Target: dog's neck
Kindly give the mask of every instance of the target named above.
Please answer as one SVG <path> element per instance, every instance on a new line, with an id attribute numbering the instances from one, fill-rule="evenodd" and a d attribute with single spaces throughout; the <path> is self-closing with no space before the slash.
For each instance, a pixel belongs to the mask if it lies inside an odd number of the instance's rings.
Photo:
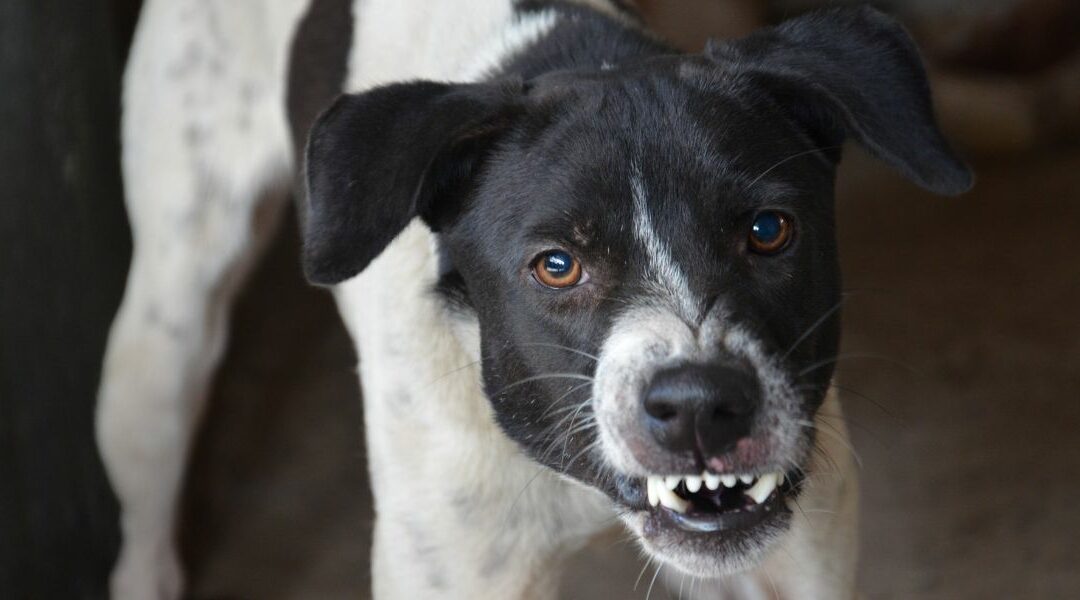
<path id="1" fill-rule="evenodd" d="M 557 598 L 559 563 L 596 533 L 616 523 L 614 507 L 603 494 L 559 476 L 531 461 L 499 428 L 480 382 L 479 328 L 471 316 L 447 312 L 446 296 L 433 290 L 454 268 L 440 257 L 436 236 L 417 220 L 359 275 L 334 290 L 343 316 L 357 344 L 364 393 L 368 456 L 377 514 L 372 566 L 375 597 Z M 666 50 L 644 32 L 616 3 L 597 0 L 569 3 L 491 1 L 426 3 L 422 10 L 397 0 L 363 0 L 355 6 L 356 25 L 345 91 L 356 92 L 390 82 L 420 78 L 456 81 L 509 77 L 534 78 L 555 70 L 593 69 Z M 806 520 L 797 516 L 789 540 L 772 562 L 795 561 L 796 565 L 767 565 L 725 584 L 807 598 L 840 597 L 833 592 L 851 587 L 836 577 L 800 577 L 829 561 L 815 554 L 823 546 Z M 812 484 L 803 501 L 827 510 L 840 504 L 842 491 L 832 485 Z M 847 539 L 831 544 L 846 556 Z"/>
<path id="2" fill-rule="evenodd" d="M 418 221 L 409 227 L 360 275 L 339 286 L 335 292 L 343 316 L 357 344 L 364 392 L 368 455 L 378 517 L 374 540 L 373 579 L 375 597 L 553 598 L 558 596 L 558 563 L 614 521 L 609 501 L 600 493 L 565 480 L 530 461 L 498 427 L 480 383 L 478 328 L 474 320 L 453 318 L 435 289 L 440 268 L 435 236 Z M 537 67 L 522 59 L 514 73 L 498 69 L 512 57 L 531 55 L 533 46 L 559 29 L 563 11 L 573 11 L 573 19 L 626 19 L 616 5 L 592 0 L 599 12 L 589 13 L 577 6 L 488 0 L 465 3 L 426 3 L 422 11 L 395 0 L 364 0 L 355 7 L 356 26 L 345 91 L 355 92 L 388 82 L 420 78 L 457 81 L 527 74 Z M 574 63 L 561 57 L 552 68 L 571 68 Z"/>

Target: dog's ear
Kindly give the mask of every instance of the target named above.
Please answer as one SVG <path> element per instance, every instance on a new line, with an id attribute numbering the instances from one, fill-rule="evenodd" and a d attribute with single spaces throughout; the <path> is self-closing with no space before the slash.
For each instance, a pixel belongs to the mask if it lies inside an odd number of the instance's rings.
<path id="1" fill-rule="evenodd" d="M 927 77 L 918 50 L 909 35 L 895 20 L 870 7 L 824 10 L 800 17 L 733 42 L 708 44 L 705 55 L 723 67 L 725 72 L 747 76 L 763 86 L 769 95 L 823 147 L 837 147 L 849 135 L 869 151 L 924 188 L 951 196 L 968 190 L 974 181 L 971 172 L 955 155 L 937 127 Z"/>
<path id="2" fill-rule="evenodd" d="M 337 283 L 358 274 L 418 215 L 434 229 L 454 214 L 472 176 L 501 132 L 505 131 L 519 110 L 522 83 L 451 84 L 420 81 L 390 85 L 359 94 L 342 96 L 314 122 L 306 150 L 307 205 L 304 221 L 304 271 L 311 282 L 325 285 Z"/>

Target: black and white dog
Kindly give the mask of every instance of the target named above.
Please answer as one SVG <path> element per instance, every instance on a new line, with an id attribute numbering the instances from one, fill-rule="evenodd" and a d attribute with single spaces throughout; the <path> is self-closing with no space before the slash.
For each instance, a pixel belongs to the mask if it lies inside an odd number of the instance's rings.
<path id="1" fill-rule="evenodd" d="M 842 598 L 854 596 L 856 484 L 837 400 L 828 392 L 838 344 L 840 286 L 834 230 L 833 182 L 842 142 L 851 138 L 923 187 L 948 195 L 965 191 L 972 178 L 937 130 L 921 60 L 902 27 L 873 9 L 834 10 L 806 16 L 738 41 L 712 43 L 703 54 L 681 55 L 644 30 L 632 10 L 616 0 L 543 1 L 537 0 L 149 0 L 144 9 L 125 80 L 123 165 L 136 250 L 125 300 L 111 334 L 100 397 L 99 444 L 123 508 L 124 548 L 112 582 L 117 599 L 177 598 L 184 580 L 173 546 L 176 501 L 187 448 L 224 341 L 228 308 L 236 285 L 271 228 L 303 155 L 304 268 L 312 282 L 332 288 L 360 354 L 371 477 L 377 512 L 372 566 L 376 598 L 547 598 L 555 595 L 560 561 L 619 517 L 654 561 L 739 597 Z"/>

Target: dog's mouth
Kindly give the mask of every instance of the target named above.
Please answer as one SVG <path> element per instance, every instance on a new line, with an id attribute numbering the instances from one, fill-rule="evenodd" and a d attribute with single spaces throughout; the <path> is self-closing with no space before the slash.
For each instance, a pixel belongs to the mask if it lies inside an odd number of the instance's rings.
<path id="1" fill-rule="evenodd" d="M 790 526 L 792 512 L 787 503 L 799 494 L 803 474 L 797 469 L 790 472 L 767 470 L 759 474 L 715 473 L 707 471 L 698 475 L 627 477 L 616 483 L 621 503 L 631 509 L 622 518 L 638 536 L 647 552 L 684 572 L 695 576 L 716 577 L 747 569 L 758 563 L 772 545 Z"/>
<path id="2" fill-rule="evenodd" d="M 794 478 L 780 471 L 761 474 L 716 474 L 706 471 L 699 475 L 650 476 L 643 480 L 650 514 L 661 522 L 652 524 L 673 527 L 687 532 L 702 533 L 747 531 L 787 510 L 785 499 L 794 488 Z"/>

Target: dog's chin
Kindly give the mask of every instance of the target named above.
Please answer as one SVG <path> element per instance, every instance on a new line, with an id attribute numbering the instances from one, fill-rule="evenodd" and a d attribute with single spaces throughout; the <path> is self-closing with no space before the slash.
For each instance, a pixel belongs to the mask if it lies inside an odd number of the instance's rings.
<path id="1" fill-rule="evenodd" d="M 732 487 L 721 485 L 714 491 L 702 485 L 696 493 L 688 492 L 685 480 L 673 490 L 665 489 L 663 494 L 674 493 L 684 500 L 672 508 L 669 496 L 659 504 L 650 501 L 646 481 L 628 478 L 621 482 L 618 502 L 627 509 L 622 518 L 652 558 L 689 575 L 706 578 L 716 578 L 750 570 L 760 564 L 789 532 L 792 514 L 790 505 L 800 486 L 796 476 L 784 476 L 782 482 L 764 497 L 758 492 L 758 500 L 746 495 L 758 481 L 738 482 Z M 644 493 L 646 500 L 642 506 L 641 498 Z"/>

